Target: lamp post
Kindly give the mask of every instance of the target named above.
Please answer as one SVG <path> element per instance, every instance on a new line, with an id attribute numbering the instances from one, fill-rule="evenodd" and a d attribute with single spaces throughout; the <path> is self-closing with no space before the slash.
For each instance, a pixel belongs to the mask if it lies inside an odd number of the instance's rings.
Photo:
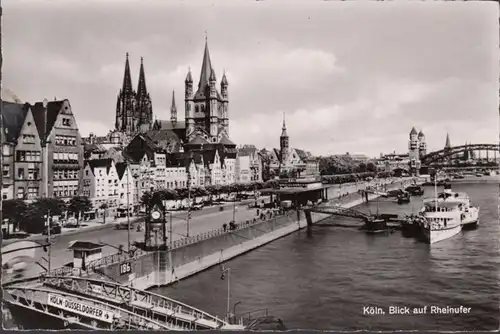
<path id="1" fill-rule="evenodd" d="M 229 321 L 230 313 L 230 270 L 232 269 L 228 268 L 225 268 L 227 269 L 222 268 L 221 276 L 221 280 L 225 278 L 225 274 L 227 273 L 227 311 L 226 318 L 227 316 L 227 321 Z"/>
<path id="2" fill-rule="evenodd" d="M 128 247 L 127 249 L 130 255 L 131 244 L 131 240 L 130 229 L 131 228 L 130 223 L 130 209 L 129 196 L 130 192 L 129 187 L 129 182 L 130 184 L 129 177 L 130 171 L 129 164 L 128 159 L 126 163 L 127 181 L 127 199 L 126 197 L 127 205 L 127 231 L 128 243 Z"/>
<path id="3" fill-rule="evenodd" d="M 43 103 L 44 113 L 44 128 L 43 143 L 44 155 L 43 159 L 44 179 L 44 189 L 45 197 L 49 198 L 48 179 L 48 143 L 47 122 L 47 112 L 48 100 L 44 99 L 42 105 Z"/>
<path id="4" fill-rule="evenodd" d="M 48 239 L 48 273 L 50 273 L 51 269 L 51 235 L 50 216 L 50 210 L 48 210 L 47 214 L 45 217 L 46 219 Z"/>

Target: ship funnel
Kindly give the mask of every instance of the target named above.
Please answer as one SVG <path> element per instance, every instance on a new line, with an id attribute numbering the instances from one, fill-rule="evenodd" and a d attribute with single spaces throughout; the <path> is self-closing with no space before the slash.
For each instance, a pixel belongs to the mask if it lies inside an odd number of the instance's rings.
<path id="1" fill-rule="evenodd" d="M 445 184 L 444 187 L 444 193 L 449 194 L 453 193 L 452 192 L 451 184 Z"/>

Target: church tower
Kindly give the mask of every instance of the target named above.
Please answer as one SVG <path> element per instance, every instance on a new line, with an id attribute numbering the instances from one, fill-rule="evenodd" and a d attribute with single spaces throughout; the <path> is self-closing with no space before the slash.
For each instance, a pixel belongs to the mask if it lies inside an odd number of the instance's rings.
<path id="1" fill-rule="evenodd" d="M 208 41 L 206 40 L 199 81 L 197 90 L 193 95 L 193 80 L 191 75 L 191 71 L 189 71 L 185 81 L 185 90 L 186 137 L 189 143 L 196 138 L 200 138 L 196 141 L 215 143 L 229 142 L 227 130 L 229 126 L 227 112 L 228 107 L 227 90 L 227 78 L 224 76 L 221 82 L 221 95 L 217 89 L 217 82 L 215 72 L 212 66 L 208 46 Z"/>
<path id="2" fill-rule="evenodd" d="M 225 72 L 224 73 L 221 82 L 222 107 L 221 118 L 222 116 L 222 127 L 225 131 L 225 132 L 229 137 L 229 126 L 228 105 L 228 83 Z"/>
<path id="3" fill-rule="evenodd" d="M 194 131 L 194 104 L 193 97 L 194 99 L 193 88 L 193 81 L 190 68 L 185 80 L 185 110 L 186 132 L 186 138 L 190 138 Z"/>
<path id="4" fill-rule="evenodd" d="M 136 100 L 137 102 L 136 115 L 136 119 L 137 124 L 135 127 L 135 131 L 139 131 L 143 132 L 151 130 L 153 122 L 153 113 L 151 99 L 146 86 L 145 73 L 144 68 L 143 59 L 141 56 L 141 62 L 140 67 L 138 84 Z"/>
<path id="5" fill-rule="evenodd" d="M 280 138 L 280 155 L 281 155 L 280 159 L 282 164 L 286 163 L 289 153 L 289 138 L 286 129 L 285 119 L 285 115 L 283 115 L 283 121 L 282 132 Z"/>
<path id="6" fill-rule="evenodd" d="M 117 97 L 116 119 L 115 124 L 115 130 L 128 133 L 132 133 L 136 131 L 136 125 L 138 122 L 136 119 L 136 94 L 132 87 L 132 82 L 130 73 L 129 56 L 127 52 L 126 56 L 125 69 L 122 88 L 121 88 Z"/>

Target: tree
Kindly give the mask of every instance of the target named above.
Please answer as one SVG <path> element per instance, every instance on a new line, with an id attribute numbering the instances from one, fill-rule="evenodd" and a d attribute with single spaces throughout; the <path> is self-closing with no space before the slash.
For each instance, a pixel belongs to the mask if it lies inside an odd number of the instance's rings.
<path id="1" fill-rule="evenodd" d="M 366 164 L 366 168 L 368 172 L 376 172 L 376 167 L 374 163 L 373 162 L 369 162 Z"/>
<path id="2" fill-rule="evenodd" d="M 274 180 L 269 180 L 264 183 L 263 188 L 269 188 L 278 189 L 279 187 L 279 181 L 272 179 Z"/>
<path id="3" fill-rule="evenodd" d="M 152 193 L 148 191 L 147 191 L 142 194 L 140 201 L 142 205 L 147 206 L 150 204 L 152 197 Z"/>
<path id="4" fill-rule="evenodd" d="M 8 219 L 9 223 L 13 223 L 15 229 L 19 228 L 19 224 L 24 219 L 26 212 L 28 208 L 27 204 L 22 200 L 18 199 L 14 199 L 8 200 L 3 201 L 3 217 Z"/>
<path id="5" fill-rule="evenodd" d="M 88 197 L 84 196 L 74 196 L 70 201 L 68 205 L 68 211 L 76 215 L 77 222 L 77 226 L 79 226 L 79 222 L 80 216 L 82 212 L 86 212 L 92 210 L 93 205 L 92 204 Z"/>
<path id="6" fill-rule="evenodd" d="M 20 229 L 29 233 L 42 233 L 45 227 L 46 215 L 55 216 L 63 214 L 66 210 L 66 206 L 63 200 L 53 198 L 42 198 L 37 200 L 29 205 L 22 220 L 19 225 Z"/>

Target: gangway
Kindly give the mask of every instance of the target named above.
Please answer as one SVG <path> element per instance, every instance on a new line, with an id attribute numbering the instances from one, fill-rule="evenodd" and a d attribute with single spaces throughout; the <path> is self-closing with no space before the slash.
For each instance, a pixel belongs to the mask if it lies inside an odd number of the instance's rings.
<path id="1" fill-rule="evenodd" d="M 358 211 L 350 208 L 345 208 L 338 206 L 332 205 L 334 206 L 319 206 L 305 209 L 305 211 L 313 212 L 318 213 L 334 215 L 361 219 L 367 221 L 372 217 L 367 214 Z"/>
<path id="2" fill-rule="evenodd" d="M 129 311 L 155 320 L 166 325 L 172 323 L 178 326 L 192 330 L 199 329 L 221 329 L 228 325 L 226 321 L 173 299 L 161 295 L 112 282 L 85 277 L 69 276 L 43 276 L 43 285 L 76 294 L 83 295 L 111 304 Z"/>
<path id="3" fill-rule="evenodd" d="M 43 286 L 33 287 L 14 285 L 3 286 L 3 290 L 8 294 L 4 299 L 6 303 L 30 314 L 34 313 L 45 318 L 49 317 L 60 323 L 59 327 L 65 328 L 100 330 L 128 330 L 132 329 L 141 330 L 175 330 L 182 331 L 189 330 L 188 326 L 184 327 L 169 323 L 159 321 L 153 317 L 136 314 L 122 307 L 93 298 L 89 298 L 79 295 Z M 39 326 L 35 320 L 27 324 L 29 326 Z M 30 329 L 38 329 L 40 328 L 34 327 Z"/>

